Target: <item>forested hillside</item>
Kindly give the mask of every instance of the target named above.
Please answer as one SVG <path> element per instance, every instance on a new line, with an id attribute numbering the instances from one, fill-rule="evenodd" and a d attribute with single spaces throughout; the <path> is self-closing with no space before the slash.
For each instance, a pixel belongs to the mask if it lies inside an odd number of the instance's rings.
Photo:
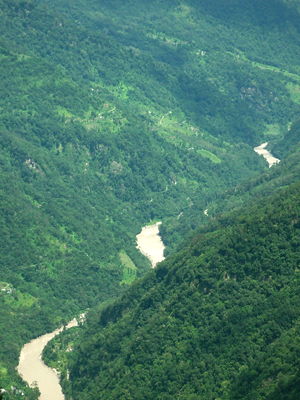
<path id="1" fill-rule="evenodd" d="M 178 243 L 182 244 L 178 239 L 184 237 L 187 242 L 195 233 L 200 225 L 211 224 L 219 214 L 229 210 L 238 209 L 245 203 L 249 206 L 258 199 L 272 194 L 277 190 L 298 181 L 300 176 L 300 122 L 296 121 L 289 128 L 283 137 L 273 145 L 272 152 L 281 159 L 280 164 L 267 170 L 261 174 L 229 188 L 225 191 L 217 196 L 214 195 L 206 197 L 205 212 L 199 213 L 199 209 L 196 204 L 191 206 L 184 218 L 175 219 L 168 217 L 161 230 L 164 240 L 167 245 L 167 254 L 172 252 L 178 247 Z"/>
<path id="2" fill-rule="evenodd" d="M 298 336 L 300 311 L 299 281 L 300 183 L 280 191 L 275 195 L 237 213 L 220 218 L 213 227 L 195 237 L 189 246 L 176 255 L 163 262 L 115 303 L 90 319 L 75 353 L 70 376 L 72 398 L 77 399 L 198 399 L 297 399 L 299 395 L 299 340 Z"/>
<path id="3" fill-rule="evenodd" d="M 153 220 L 162 220 L 166 226 L 164 233 L 172 251 L 190 229 L 203 222 L 203 212 L 212 201 L 216 210 L 222 209 L 222 201 L 238 184 L 268 170 L 265 161 L 252 151 L 254 146 L 268 140 L 284 158 L 298 136 L 281 146 L 285 132 L 296 132 L 290 124 L 298 118 L 300 81 L 299 54 L 300 46 L 297 4 L 291 1 L 249 2 L 231 1 L 225 9 L 219 1 L 160 1 L 30 0 L 0 0 L 0 84 L 1 90 L 0 149 L 0 233 L 1 237 L 0 260 L 0 328 L 0 387 L 23 389 L 28 398 L 36 399 L 36 393 L 26 388 L 15 372 L 19 351 L 26 341 L 53 328 L 82 311 L 123 292 L 124 288 L 151 267 L 135 248 L 135 236 L 143 225 Z M 231 205 L 246 201 L 248 196 L 240 195 Z"/>

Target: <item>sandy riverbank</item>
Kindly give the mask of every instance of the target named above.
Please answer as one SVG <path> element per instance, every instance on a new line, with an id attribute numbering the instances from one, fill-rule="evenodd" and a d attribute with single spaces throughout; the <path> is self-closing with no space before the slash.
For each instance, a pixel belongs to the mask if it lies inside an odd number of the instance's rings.
<path id="1" fill-rule="evenodd" d="M 254 151 L 258 154 L 263 156 L 267 162 L 269 166 L 269 168 L 276 164 L 280 162 L 280 160 L 272 155 L 266 148 L 268 144 L 268 142 L 266 142 L 254 148 Z"/>

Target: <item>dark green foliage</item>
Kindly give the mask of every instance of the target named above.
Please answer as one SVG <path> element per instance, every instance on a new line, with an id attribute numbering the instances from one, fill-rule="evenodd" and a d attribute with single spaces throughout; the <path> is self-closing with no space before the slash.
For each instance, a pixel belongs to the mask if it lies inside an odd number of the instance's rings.
<path id="1" fill-rule="evenodd" d="M 204 212 L 199 213 L 199 202 L 190 207 L 188 214 L 183 218 L 178 219 L 168 218 L 167 223 L 163 225 L 161 231 L 165 242 L 168 246 L 167 253 L 170 253 L 178 247 L 178 237 L 184 237 L 187 243 L 199 228 L 199 225 L 204 225 L 211 224 L 218 215 L 227 211 L 240 208 L 242 204 L 250 205 L 258 199 L 270 195 L 280 188 L 284 188 L 298 180 L 300 175 L 300 159 L 299 155 L 300 147 L 300 137 L 299 122 L 295 122 L 286 133 L 283 138 L 273 147 L 272 151 L 277 156 L 281 158 L 280 164 L 251 179 L 249 179 L 235 186 L 230 188 L 217 196 L 213 195 L 205 197 L 206 203 L 201 203 L 201 208 L 207 210 L 207 216 Z"/>
<path id="2" fill-rule="evenodd" d="M 188 230 L 197 226 L 207 204 L 244 179 L 254 176 L 267 167 L 251 148 L 265 140 L 278 141 L 290 121 L 296 118 L 299 108 L 298 94 L 299 86 L 297 15 L 281 4 L 280 13 L 286 17 L 286 24 L 278 24 L 273 11 L 264 22 L 256 20 L 261 14 L 260 4 L 237 2 L 225 10 L 217 1 L 212 3 L 187 1 L 84 1 L 0 0 L 1 13 L 0 66 L 1 95 L 0 104 L 0 233 L 1 237 L 0 260 L 1 309 L 0 322 L 0 382 L 3 387 L 22 386 L 15 374 L 18 352 L 25 341 L 58 325 L 75 314 L 121 292 L 123 288 L 124 268 L 118 254 L 128 254 L 140 277 L 150 265 L 135 249 L 135 236 L 143 224 L 153 219 L 163 219 L 172 233 L 165 237 L 176 246 L 182 239 L 185 231 L 180 229 L 173 233 L 184 218 Z M 28 396 L 36 397 L 36 393 L 28 391 Z M 228 18 L 228 9 L 235 12 Z"/>
<path id="3" fill-rule="evenodd" d="M 281 399 L 288 400 L 298 399 L 300 394 L 299 357 L 300 348 L 299 343 L 299 319 L 290 330 L 288 330 L 270 345 L 267 347 L 265 352 L 256 360 L 252 361 L 248 367 L 243 369 L 230 392 L 230 396 L 231 400 L 240 399 L 250 400 L 255 399 L 273 399 L 277 400 Z"/>
<path id="4" fill-rule="evenodd" d="M 190 246 L 158 266 L 156 270 L 135 285 L 116 303 L 90 319 L 76 351 L 71 370 L 72 399 L 170 399 L 178 397 L 204 399 L 272 399 L 271 393 L 280 398 L 280 392 L 296 393 L 299 365 L 299 346 L 298 323 L 300 316 L 299 270 L 300 260 L 299 246 L 300 234 L 300 185 L 297 184 L 271 198 L 267 198 L 249 209 L 221 220 L 212 231 L 195 237 Z M 252 394 L 261 384 L 265 391 L 261 397 Z M 270 374 L 275 379 L 266 389 L 263 384 Z M 280 358 L 275 361 L 275 351 Z M 290 343 L 289 337 L 295 338 Z"/>
<path id="5" fill-rule="evenodd" d="M 290 152 L 299 148 L 300 138 L 300 120 L 298 120 L 291 126 L 289 130 L 281 141 L 277 143 L 276 144 L 273 149 L 274 153 L 279 155 L 279 157 L 281 157 L 285 156 Z"/>

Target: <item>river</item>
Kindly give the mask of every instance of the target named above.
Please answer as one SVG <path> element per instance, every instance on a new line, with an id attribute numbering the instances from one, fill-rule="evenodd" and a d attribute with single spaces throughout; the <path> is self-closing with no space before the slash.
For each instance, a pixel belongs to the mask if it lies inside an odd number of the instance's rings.
<path id="1" fill-rule="evenodd" d="M 64 396 L 60 384 L 58 375 L 56 371 L 46 366 L 42 360 L 42 352 L 47 343 L 63 330 L 63 326 L 52 332 L 41 336 L 24 345 L 21 351 L 17 370 L 21 377 L 32 387 L 37 386 L 41 394 L 38 400 L 64 400 Z M 160 262 L 164 260 L 164 251 L 165 247 L 159 234 L 159 227 L 162 222 L 157 223 L 143 227 L 140 233 L 136 236 L 137 244 L 137 249 L 145 256 L 149 259 L 153 268 Z M 280 160 L 276 158 L 266 149 L 268 142 L 254 148 L 255 153 L 263 156 L 268 163 L 269 167 L 280 162 Z M 78 325 L 77 319 L 73 319 L 66 327 L 67 329 Z M 203 212 L 207 215 L 207 209 Z"/>
<path id="2" fill-rule="evenodd" d="M 268 144 L 268 142 L 266 142 L 256 147 L 254 147 L 254 151 L 258 154 L 263 156 L 267 162 L 269 166 L 269 168 L 276 164 L 280 162 L 280 159 L 277 158 L 272 155 L 266 148 Z"/>
<path id="3" fill-rule="evenodd" d="M 50 333 L 41 336 L 24 345 L 21 351 L 17 370 L 20 376 L 27 382 L 29 386 L 33 387 L 37 386 L 41 394 L 39 398 L 41 400 L 64 400 L 64 396 L 60 384 L 58 375 L 56 371 L 46 366 L 42 360 L 42 352 L 47 343 L 63 330 L 63 326 Z M 65 327 L 67 329 L 78 325 L 78 321 L 74 319 Z"/>
<path id="4" fill-rule="evenodd" d="M 64 400 L 64 396 L 59 381 L 59 376 L 56 371 L 46 366 L 42 360 L 42 353 L 47 343 L 63 330 L 63 326 L 52 332 L 41 336 L 24 345 L 21 351 L 17 370 L 20 376 L 27 382 L 29 386 L 33 387 L 37 386 L 41 394 L 38 400 Z M 155 224 L 143 227 L 141 232 L 136 236 L 137 242 L 137 247 L 141 253 L 149 259 L 153 268 L 157 265 L 156 264 L 164 259 L 164 245 L 159 234 L 159 228 L 160 222 Z M 78 321 L 74 318 L 66 327 L 67 329 L 78 325 Z M 80 317 L 81 321 L 84 317 L 83 313 Z"/>
<path id="5" fill-rule="evenodd" d="M 158 264 L 156 263 L 163 261 L 165 257 L 164 256 L 164 251 L 165 247 L 159 234 L 159 227 L 162 222 L 156 222 L 158 223 L 143 227 L 141 232 L 136 236 L 137 242 L 137 247 L 141 253 L 149 259 L 153 268 Z"/>

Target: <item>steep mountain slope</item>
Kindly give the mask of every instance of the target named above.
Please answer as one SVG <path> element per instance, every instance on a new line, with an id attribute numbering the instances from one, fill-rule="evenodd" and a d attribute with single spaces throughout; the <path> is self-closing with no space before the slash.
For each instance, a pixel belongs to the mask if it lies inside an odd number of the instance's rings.
<path id="1" fill-rule="evenodd" d="M 243 369 L 233 387 L 230 394 L 230 399 L 254 399 L 291 400 L 299 398 L 300 393 L 299 378 L 299 352 L 300 348 L 299 343 L 299 321 L 297 321 L 291 329 L 289 329 L 270 345 L 267 348 L 265 353 L 257 360 L 252 361 L 249 367 Z"/>
<path id="2" fill-rule="evenodd" d="M 118 70 L 118 78 L 132 85 L 132 96 L 145 96 L 149 99 L 154 95 L 153 104 L 147 104 L 159 110 L 162 105 L 169 107 L 173 114 L 172 118 L 167 118 L 165 122 L 171 123 L 180 122 L 187 118 L 203 133 L 207 132 L 215 135 L 222 135 L 223 140 L 239 138 L 254 144 L 263 132 L 276 135 L 285 122 L 290 121 L 295 107 L 286 100 L 299 90 L 299 63 L 297 55 L 299 51 L 298 21 L 295 13 L 278 1 L 261 2 L 257 1 L 235 1 L 227 2 L 225 7 L 221 1 L 210 2 L 202 1 L 167 1 L 162 4 L 156 0 L 146 1 L 105 1 L 99 2 L 91 0 L 87 2 L 77 0 L 73 2 L 51 2 L 63 12 L 68 12 L 75 19 L 99 32 L 104 32 L 123 46 L 139 68 L 142 75 L 147 74 L 147 80 L 142 79 L 142 84 L 132 72 L 125 69 Z M 158 132 L 172 141 L 179 141 L 178 134 L 171 138 L 165 131 L 166 123 L 158 127 Z M 150 67 L 146 70 L 140 66 L 143 59 L 147 59 Z M 194 145 L 200 144 L 196 138 L 192 138 Z M 192 140 L 181 135 L 181 141 Z"/>
<path id="3" fill-rule="evenodd" d="M 299 272 L 300 258 L 299 247 L 300 185 L 296 184 L 240 213 L 220 220 L 213 230 L 195 238 L 189 247 L 159 265 L 156 270 L 135 285 L 118 301 L 90 320 L 81 340 L 71 369 L 72 399 L 83 399 L 211 399 L 219 398 L 260 399 L 273 398 L 272 393 L 279 395 L 283 382 L 291 385 L 298 370 L 298 360 L 299 344 L 296 338 L 290 343 L 288 337 L 297 331 L 300 314 Z M 268 360 L 275 350 L 281 356 L 270 364 Z M 248 385 L 237 384 L 234 397 L 232 393 L 237 378 Z M 261 397 L 255 394 L 256 386 L 261 389 Z M 263 384 L 270 375 L 271 382 L 267 387 Z"/>
<path id="4" fill-rule="evenodd" d="M 258 24 L 253 10 L 242 18 L 229 23 L 227 13 L 217 15 L 202 2 L 122 2 L 15 0 L 0 0 L 1 12 L 0 66 L 1 86 L 0 156 L 1 184 L 0 233 L 2 237 L 0 255 L 0 289 L 1 314 L 0 385 L 22 387 L 14 372 L 20 346 L 32 337 L 52 328 L 78 312 L 121 292 L 124 287 L 148 269 L 150 264 L 135 250 L 135 235 L 143 224 L 153 219 L 171 218 L 175 222 L 183 212 L 186 217 L 193 206 L 201 212 L 208 201 L 242 180 L 255 175 L 266 168 L 264 162 L 252 151 L 253 146 L 267 139 L 278 140 L 299 110 L 299 69 L 298 62 L 299 42 L 294 19 L 287 13 L 286 24 L 278 26 L 269 19 L 263 27 Z M 119 255 L 125 253 L 129 256 L 136 268 L 129 271 Z M 233 4 L 239 16 L 243 16 L 244 5 L 240 2 Z M 173 243 L 182 239 L 180 234 Z M 271 43 L 278 43 L 280 50 Z"/>
<path id="5" fill-rule="evenodd" d="M 167 245 L 167 253 L 170 253 L 178 247 L 178 238 L 185 237 L 187 242 L 195 233 L 200 226 L 211 224 L 218 215 L 230 210 L 239 209 L 243 204 L 249 206 L 258 199 L 272 194 L 279 189 L 298 181 L 300 176 L 300 125 L 298 120 L 290 126 L 290 127 L 282 139 L 277 142 L 271 149 L 274 154 L 281 159 L 280 165 L 274 166 L 263 173 L 230 188 L 217 196 L 206 196 L 206 202 L 203 206 L 204 212 L 200 212 L 196 204 L 190 207 L 189 211 L 180 218 L 167 218 L 161 230 L 164 240 Z"/>
<path id="6" fill-rule="evenodd" d="M 232 138 L 249 142 L 253 144 L 267 140 L 276 141 L 287 129 L 286 123 L 294 120 L 299 110 L 299 55 L 298 15 L 295 11 L 293 2 L 273 1 L 266 2 L 254 1 L 230 1 L 224 6 L 222 2 L 196 2 L 188 1 L 159 3 L 155 1 L 107 2 L 97 2 L 90 0 L 86 8 L 86 2 L 78 1 L 66 3 L 55 2 L 54 6 L 80 20 L 85 24 L 112 37 L 132 52 L 131 56 L 138 62 L 147 57 L 150 63 L 154 58 L 150 77 L 142 82 L 144 86 L 151 82 L 146 94 L 151 95 L 153 86 L 163 99 L 155 83 L 156 78 L 169 93 L 168 100 L 172 106 L 172 119 L 166 114 L 157 128 L 158 134 L 175 144 L 208 157 L 222 157 L 216 146 L 210 147 L 203 133 L 208 132 L 231 143 L 236 152 L 240 152 L 241 148 L 232 142 Z M 167 242 L 177 243 L 177 238 L 184 235 L 182 227 L 177 228 L 182 219 L 182 225 L 195 227 L 204 220 L 199 209 L 205 210 L 215 202 L 216 196 L 214 192 L 209 193 L 201 186 L 188 204 L 181 208 L 174 218 L 168 219 L 169 231 L 178 233 Z M 185 129 L 181 130 L 176 122 L 183 112 L 200 130 L 200 135 L 190 135 Z M 123 69 L 121 79 L 129 81 L 132 87 L 136 87 L 137 79 Z M 163 76 L 153 75 L 159 66 L 165 72 Z M 287 97 L 293 102 L 287 106 Z M 223 140 L 222 148 L 226 149 L 227 145 Z M 155 101 L 156 109 L 162 104 Z M 166 127 L 171 128 L 171 133 L 166 132 Z M 139 72 L 145 74 L 144 69 Z"/>

